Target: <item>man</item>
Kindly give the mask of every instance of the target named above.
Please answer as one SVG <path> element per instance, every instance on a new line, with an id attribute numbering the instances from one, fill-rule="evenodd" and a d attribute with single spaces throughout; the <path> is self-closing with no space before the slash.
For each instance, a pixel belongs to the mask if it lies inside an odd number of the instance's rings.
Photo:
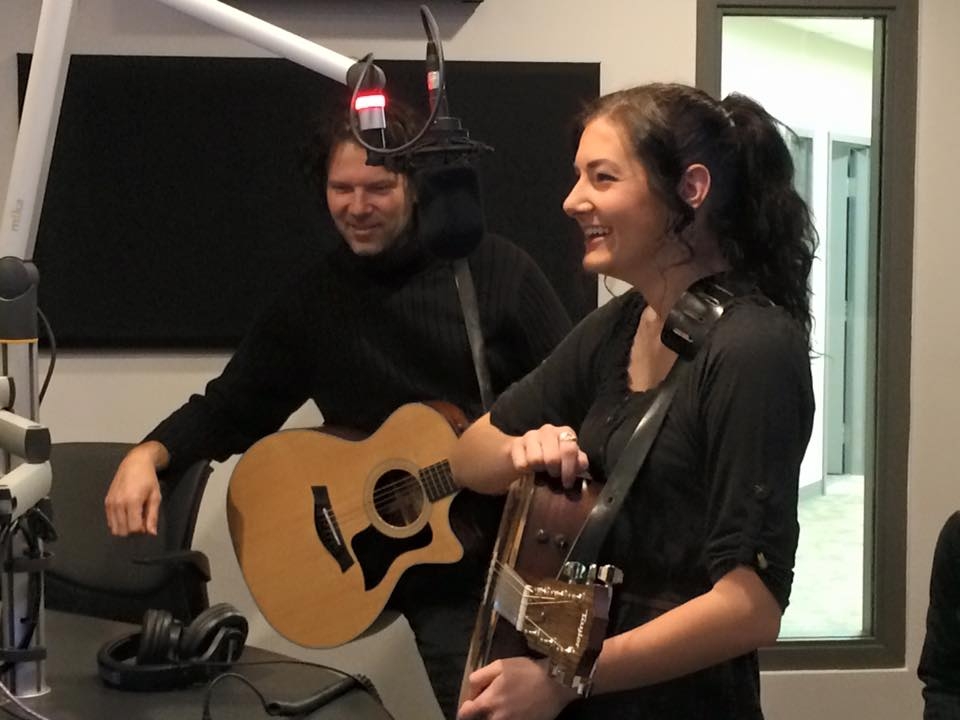
<path id="1" fill-rule="evenodd" d="M 185 466 L 200 458 L 223 460 L 273 432 L 305 401 L 313 398 L 328 424 L 373 432 L 400 404 L 444 399 L 476 418 L 482 410 L 477 379 L 450 263 L 431 256 L 420 244 L 414 220 L 415 195 L 410 178 L 366 163 L 366 152 L 355 143 L 344 114 L 319 133 L 313 171 L 324 187 L 327 207 L 344 242 L 303 274 L 262 311 L 221 375 L 153 430 L 121 463 L 105 498 L 107 522 L 113 534 L 156 533 L 160 493 L 156 471 Z M 453 719 L 468 645 L 499 515 L 500 500 L 464 491 L 455 496 L 450 521 L 465 547 L 464 559 L 453 565 L 414 567 L 402 578 L 389 603 L 407 616 L 444 715 Z M 570 321 L 545 277 L 527 255 L 501 238 L 488 235 L 468 259 L 476 290 L 493 392 L 498 393 L 532 369 L 570 329 Z M 388 113 L 388 145 L 395 146 L 413 136 L 417 128 L 400 110 Z"/>

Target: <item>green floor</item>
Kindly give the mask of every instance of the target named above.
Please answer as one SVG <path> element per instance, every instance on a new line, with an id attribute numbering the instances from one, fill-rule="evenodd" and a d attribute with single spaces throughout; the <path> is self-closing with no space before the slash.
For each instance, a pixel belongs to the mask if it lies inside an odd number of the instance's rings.
<path id="1" fill-rule="evenodd" d="M 781 627 L 781 637 L 797 638 L 812 637 L 854 637 L 862 634 L 863 610 L 863 478 L 856 476 L 831 476 L 827 484 L 826 493 L 803 497 L 799 504 L 800 539 L 790 604 L 784 616 Z"/>

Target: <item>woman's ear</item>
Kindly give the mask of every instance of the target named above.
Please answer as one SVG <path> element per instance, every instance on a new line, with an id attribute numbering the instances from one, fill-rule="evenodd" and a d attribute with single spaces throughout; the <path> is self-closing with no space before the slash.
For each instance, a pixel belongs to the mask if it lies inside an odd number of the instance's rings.
<path id="1" fill-rule="evenodd" d="M 708 195 L 711 185 L 711 178 L 709 170 L 702 164 L 696 163 L 687 167 L 680 181 L 678 190 L 681 197 L 690 207 L 697 209 L 702 205 Z"/>

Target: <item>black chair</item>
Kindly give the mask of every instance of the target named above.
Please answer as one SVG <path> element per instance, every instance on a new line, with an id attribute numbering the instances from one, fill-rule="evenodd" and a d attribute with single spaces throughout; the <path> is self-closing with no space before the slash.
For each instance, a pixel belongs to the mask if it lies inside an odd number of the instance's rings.
<path id="1" fill-rule="evenodd" d="M 206 585 L 210 578 L 209 561 L 201 552 L 190 550 L 201 499 L 211 468 L 206 461 L 196 463 L 174 476 L 161 476 L 161 489 L 163 494 L 156 536 L 138 535 L 122 538 L 112 536 L 106 525 L 103 502 L 107 489 L 122 458 L 132 445 L 124 443 L 98 442 L 54 443 L 51 449 L 53 524 L 59 537 L 47 547 L 53 554 L 52 564 L 45 574 L 45 602 L 46 608 L 139 624 L 149 608 L 168 610 L 177 619 L 188 622 L 209 606 Z"/>

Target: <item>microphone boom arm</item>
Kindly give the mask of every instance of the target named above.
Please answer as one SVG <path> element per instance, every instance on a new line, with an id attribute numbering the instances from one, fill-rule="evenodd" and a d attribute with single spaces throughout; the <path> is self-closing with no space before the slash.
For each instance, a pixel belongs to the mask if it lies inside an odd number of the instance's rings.
<path id="1" fill-rule="evenodd" d="M 58 122 L 68 62 L 67 37 L 75 0 L 43 0 L 0 227 L 0 262 L 17 277 L 32 277 L 31 297 L 35 302 L 36 275 L 32 262 L 40 214 Z M 28 572 L 10 559 L 21 554 L 24 541 L 18 536 L 7 546 L 4 576 L 0 596 L 3 614 L 0 636 L 0 655 L 12 648 L 31 647 L 14 656 L 5 655 L 1 680 L 15 696 L 38 695 L 48 690 L 44 675 L 43 620 L 41 606 L 36 623 L 36 632 L 28 625 L 14 622 L 12 618 L 28 617 L 30 604 Z M 155 0 L 344 84 L 349 83 L 355 61 L 216 0 Z M 15 468 L 7 450 L 0 450 L 0 510 L 10 522 L 28 511 L 48 494 L 51 478 L 49 463 L 33 464 L 33 458 Z M 25 342 L 14 342 L 0 337 L 0 379 L 8 378 L 19 391 L 7 406 L 15 417 L 38 420 L 36 332 Z M 5 312 L 1 320 L 17 327 L 36 327 L 37 309 L 34 301 Z M 374 67 L 378 80 L 382 81 L 382 71 Z M 36 572 L 37 563 L 28 566 L 30 572 Z"/>
<path id="2" fill-rule="evenodd" d="M 27 260 L 32 258 L 36 240 L 36 234 L 62 96 L 67 60 L 66 45 L 69 24 L 75 0 L 43 0 L 31 68 L 4 207 L 3 223 L 0 227 L 0 257 L 11 256 Z M 343 84 L 348 84 L 348 73 L 356 61 L 217 0 L 154 0 L 310 69 Z"/>

